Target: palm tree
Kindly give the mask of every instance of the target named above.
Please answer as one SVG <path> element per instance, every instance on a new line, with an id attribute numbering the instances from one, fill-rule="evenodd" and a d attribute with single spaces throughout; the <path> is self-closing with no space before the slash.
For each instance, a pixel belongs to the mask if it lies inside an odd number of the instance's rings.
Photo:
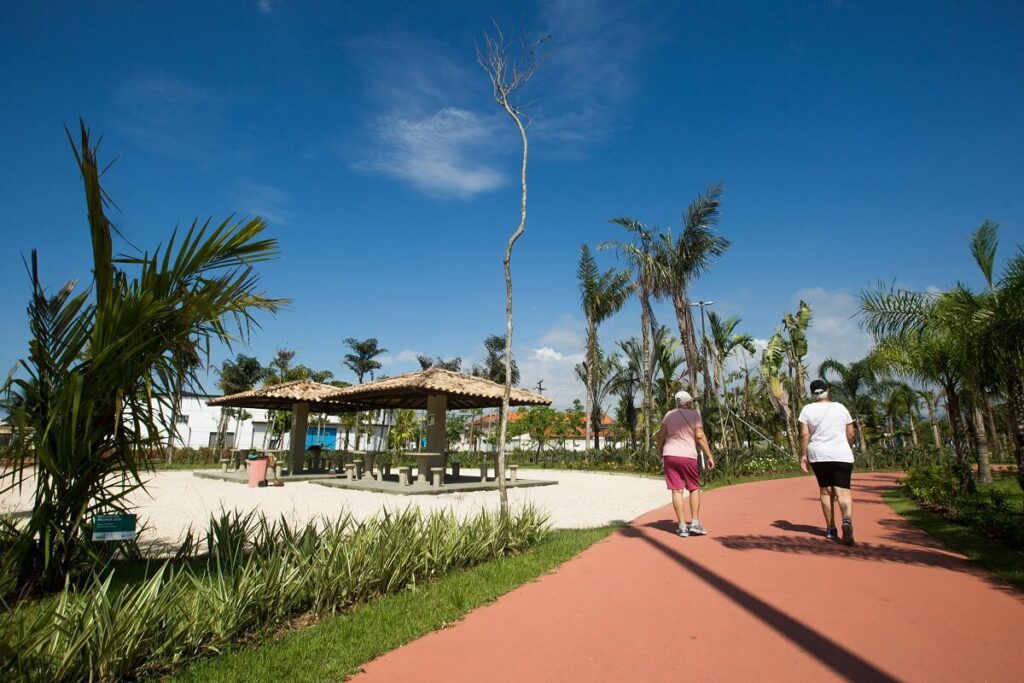
<path id="1" fill-rule="evenodd" d="M 359 384 L 362 384 L 366 374 L 370 375 L 372 381 L 374 371 L 381 368 L 382 364 L 374 358 L 389 351 L 379 346 L 376 338 L 361 340 L 351 337 L 344 340 L 344 344 L 350 348 L 353 352 L 345 355 L 343 364 L 351 370 L 356 375 Z M 358 452 L 360 447 L 361 433 L 359 426 L 360 418 L 357 412 L 355 431 L 356 435 L 355 448 Z"/>
<path id="2" fill-rule="evenodd" d="M 937 417 L 938 413 L 938 395 L 930 389 L 921 389 L 916 391 L 918 397 L 924 400 L 928 416 L 928 420 L 931 427 L 934 445 L 939 451 L 943 450 L 941 434 Z"/>
<path id="3" fill-rule="evenodd" d="M 383 365 L 374 358 L 389 351 L 379 346 L 377 338 L 371 338 L 360 340 L 351 337 L 345 339 L 343 343 L 351 349 L 352 353 L 346 354 L 342 363 L 356 375 L 358 382 L 362 385 L 365 375 L 369 374 L 372 381 L 374 371 L 380 369 Z"/>
<path id="4" fill-rule="evenodd" d="M 238 354 L 234 360 L 224 360 L 219 371 L 218 387 L 226 395 L 247 391 L 255 387 L 267 374 L 267 369 L 263 367 L 256 357 Z M 224 444 L 224 438 L 229 418 L 232 414 L 236 417 L 234 448 L 239 448 L 238 437 L 240 432 L 241 416 L 242 410 L 235 411 L 226 408 L 221 410 L 221 418 L 219 422 L 216 446 L 219 450 Z"/>
<path id="5" fill-rule="evenodd" d="M 513 357 L 507 366 L 505 361 L 506 343 L 505 337 L 501 335 L 490 335 L 484 340 L 485 354 L 484 364 L 475 366 L 472 371 L 472 375 L 484 378 L 496 383 L 502 384 L 506 383 L 506 368 L 511 367 L 511 386 L 518 386 L 520 379 L 520 373 L 517 363 Z"/>
<path id="6" fill-rule="evenodd" d="M 652 381 L 654 388 L 654 401 L 659 415 L 663 414 L 674 407 L 674 394 L 679 390 L 681 375 L 680 369 L 685 363 L 685 357 L 677 353 L 680 346 L 679 341 L 672 337 L 667 327 L 661 326 L 657 330 L 654 336 L 653 343 Z"/>
<path id="7" fill-rule="evenodd" d="M 715 233 L 723 191 L 723 183 L 715 183 L 710 186 L 689 205 L 682 219 L 682 233 L 677 241 L 669 230 L 659 235 L 654 247 L 655 258 L 661 266 L 657 271 L 658 279 L 655 285 L 655 296 L 671 300 L 675 311 L 681 340 L 685 350 L 690 391 L 697 389 L 697 369 L 702 367 L 708 380 L 707 370 L 698 352 L 688 290 L 693 281 L 709 270 L 715 259 L 723 255 L 731 245 L 730 240 Z"/>
<path id="8" fill-rule="evenodd" d="M 723 376 L 726 361 L 738 350 L 743 350 L 752 355 L 756 350 L 752 335 L 735 333 L 735 329 L 740 323 L 742 319 L 735 316 L 723 319 L 713 311 L 708 313 L 708 319 L 711 335 L 702 342 L 704 348 L 710 349 L 710 355 L 713 365 L 712 388 L 717 401 L 721 392 L 723 405 L 727 410 L 727 401 L 724 395 Z M 725 421 L 725 410 L 719 410 L 719 419 L 722 438 L 726 436 Z"/>
<path id="9" fill-rule="evenodd" d="M 945 295 L 880 288 L 861 293 L 861 309 L 865 324 L 877 340 L 876 357 L 892 371 L 924 381 L 941 385 L 945 395 L 946 405 L 959 472 L 961 489 L 965 490 L 973 485 L 967 461 L 969 454 L 964 436 L 962 394 L 964 387 L 960 357 L 956 350 L 959 335 L 970 334 L 949 312 L 948 299 Z"/>
<path id="10" fill-rule="evenodd" d="M 592 428 L 594 449 L 598 450 L 600 446 L 600 434 L 603 424 L 604 411 L 603 406 L 604 401 L 614 388 L 614 378 L 618 371 L 619 365 L 617 356 L 605 357 L 598 346 L 595 351 L 593 366 L 589 361 L 585 360 L 575 366 L 575 372 L 580 382 L 592 381 L 594 386 L 589 418 Z"/>
<path id="11" fill-rule="evenodd" d="M 722 390 L 722 379 L 725 363 L 738 349 L 742 349 L 752 355 L 756 349 L 751 335 L 746 333 L 740 334 L 735 332 L 736 327 L 742 322 L 741 318 L 735 316 L 723 319 L 714 312 L 708 312 L 708 321 L 711 334 L 705 341 L 711 351 L 710 355 L 714 368 L 712 385 L 716 394 Z"/>
<path id="12" fill-rule="evenodd" d="M 961 486 L 970 484 L 970 473 L 966 466 L 967 455 L 960 424 L 960 391 L 982 394 L 988 388 L 997 388 L 1005 393 L 1013 427 L 1015 455 L 1018 465 L 1018 483 L 1024 489 L 1024 252 L 1020 251 L 1008 261 L 1001 277 L 996 281 L 994 263 L 998 242 L 998 224 L 986 219 L 969 238 L 971 253 L 986 282 L 986 290 L 978 294 L 961 284 L 941 294 L 881 288 L 862 293 L 861 306 L 866 326 L 876 337 L 885 341 L 911 365 L 925 365 L 945 389 L 954 443 L 961 468 Z"/>
<path id="13" fill-rule="evenodd" d="M 919 446 L 919 441 L 917 427 L 917 413 L 919 402 L 919 397 L 916 391 L 906 383 L 894 380 L 881 380 L 876 387 L 881 396 L 880 404 L 884 411 L 888 432 L 890 439 L 894 439 L 898 431 L 902 432 L 903 415 L 907 416 L 907 425 L 913 446 Z"/>
<path id="14" fill-rule="evenodd" d="M 595 379 L 592 371 L 595 366 L 598 350 L 598 325 L 621 309 L 631 293 L 631 278 L 629 273 L 611 268 L 601 273 L 588 245 L 582 244 L 580 250 L 580 257 L 577 273 L 582 308 L 587 321 L 586 344 L 586 365 L 588 374 L 584 381 L 586 398 L 586 419 L 585 438 L 589 441 L 592 431 L 591 417 L 595 391 Z M 595 449 L 597 442 L 595 437 Z"/>
<path id="15" fill-rule="evenodd" d="M 846 365 L 833 358 L 828 358 L 820 364 L 817 374 L 831 384 L 833 396 L 846 403 L 852 414 L 857 428 L 858 440 L 861 452 L 866 452 L 867 445 L 858 405 L 859 398 L 867 392 L 876 390 L 878 384 L 876 365 L 872 358 L 869 357 Z"/>
<path id="16" fill-rule="evenodd" d="M 635 402 L 635 397 L 642 384 L 642 353 L 641 344 L 635 337 L 617 342 L 622 354 L 622 359 L 618 364 L 612 377 L 612 390 L 619 398 L 619 405 L 620 421 L 624 420 L 630 436 L 631 448 L 635 452 L 637 447 L 636 440 L 636 431 L 638 420 Z"/>
<path id="17" fill-rule="evenodd" d="M 654 233 L 639 222 L 629 218 L 615 218 L 610 222 L 620 225 L 633 235 L 633 242 L 606 242 L 598 246 L 602 249 L 612 248 L 619 251 L 626 259 L 633 278 L 633 289 L 641 304 L 641 330 L 644 374 L 643 389 L 644 440 L 644 448 L 649 451 L 651 447 L 652 397 L 651 370 L 651 341 L 650 336 L 654 326 L 651 305 L 651 298 L 661 277 L 658 272 L 661 267 L 654 254 Z"/>
<path id="18" fill-rule="evenodd" d="M 259 218 L 216 224 L 194 222 L 183 236 L 174 231 L 166 246 L 135 256 L 113 256 L 114 227 L 105 214 L 111 202 L 101 185 L 97 153 L 82 122 L 79 145 L 66 131 L 84 184 L 93 260 L 93 286 L 76 294 L 74 279 L 50 295 L 42 283 L 36 251 L 29 258 L 32 294 L 28 310 L 31 339 L 28 356 L 20 362 L 19 377 L 7 381 L 1 392 L 10 395 L 15 438 L 2 454 L 8 466 L 1 476 L 0 494 L 19 487 L 28 475 L 35 496 L 30 517 L 19 525 L 17 540 L 4 551 L 0 571 L 17 577 L 18 587 L 59 588 L 74 566 L 92 561 L 85 527 L 97 513 L 128 512 L 127 496 L 142 486 L 142 473 L 149 467 L 148 452 L 160 448 L 176 386 L 200 384 L 192 360 L 215 344 L 246 339 L 259 311 L 275 312 L 286 302 L 263 296 L 253 265 L 277 257 L 277 242 L 262 236 L 266 224 Z"/>
<path id="19" fill-rule="evenodd" d="M 811 307 L 805 302 L 801 300 L 796 313 L 785 313 L 782 323 L 783 329 L 787 334 L 785 348 L 788 359 L 793 387 L 792 398 L 794 402 L 794 413 L 798 414 L 805 391 L 806 369 L 804 365 L 804 359 L 808 352 L 808 343 L 806 335 L 813 317 Z"/>
<path id="20" fill-rule="evenodd" d="M 460 372 L 462 360 L 460 356 L 445 360 L 438 356 L 432 358 L 424 355 L 417 355 L 417 361 L 420 365 L 422 370 L 426 370 L 432 368 L 437 368 L 454 372 Z"/>

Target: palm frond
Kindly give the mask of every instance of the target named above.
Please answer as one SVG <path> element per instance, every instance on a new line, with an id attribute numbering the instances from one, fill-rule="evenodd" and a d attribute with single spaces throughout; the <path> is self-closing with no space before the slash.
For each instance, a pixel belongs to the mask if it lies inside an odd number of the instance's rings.
<path id="1" fill-rule="evenodd" d="M 983 222 L 971 236 L 969 242 L 970 249 L 975 261 L 982 273 L 990 290 L 993 290 L 993 278 L 995 257 L 998 245 L 998 237 L 999 223 L 986 218 Z"/>

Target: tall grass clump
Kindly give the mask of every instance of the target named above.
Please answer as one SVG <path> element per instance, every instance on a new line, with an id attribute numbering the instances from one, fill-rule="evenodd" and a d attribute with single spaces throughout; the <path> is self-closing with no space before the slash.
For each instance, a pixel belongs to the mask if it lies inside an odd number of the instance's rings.
<path id="1" fill-rule="evenodd" d="M 978 485 L 974 490 L 962 491 L 959 486 L 958 463 L 950 458 L 942 462 L 915 466 L 910 469 L 904 483 L 907 491 L 920 505 L 955 523 L 972 529 L 976 532 L 998 541 L 1019 552 L 1024 552 L 1024 512 L 1022 508 L 1019 487 L 1013 486 L 1011 476 L 998 477 L 991 485 Z"/>
<path id="2" fill-rule="evenodd" d="M 139 584 L 119 589 L 112 573 L 76 591 L 69 586 L 52 599 L 20 606 L 0 615 L 0 679 L 35 681 L 112 681 L 165 674 L 190 661 L 219 653 L 223 648 L 274 632 L 296 617 L 319 618 L 387 594 L 408 590 L 446 573 L 526 550 L 543 539 L 548 530 L 547 517 L 530 506 L 505 518 L 487 511 L 462 522 L 448 511 L 424 516 L 413 508 L 358 522 L 348 515 L 297 526 L 251 514 L 225 513 L 210 519 L 204 562 L 195 560 L 181 564 L 168 562 Z"/>
<path id="3" fill-rule="evenodd" d="M 29 515 L 14 528 L 14 541 L 0 558 L 0 572 L 14 576 L 0 587 L 25 595 L 59 590 L 69 577 L 86 576 L 104 561 L 101 549 L 91 542 L 90 525 L 97 514 L 128 513 L 127 496 L 142 487 L 152 452 L 161 450 L 173 396 L 200 384 L 198 373 L 211 345 L 246 339 L 262 313 L 274 313 L 287 302 L 263 295 L 255 266 L 278 256 L 277 242 L 264 236 L 266 225 L 262 219 L 194 222 L 188 230 L 174 233 L 156 249 L 117 256 L 119 233 L 106 214 L 112 202 L 99 181 L 103 172 L 84 122 L 78 143 L 67 133 L 84 188 L 92 253 L 92 278 L 84 288 L 73 279 L 56 288 L 46 285 L 35 249 L 28 260 L 31 291 L 28 307 L 29 342 L 26 356 L 0 386 L 0 397 L 13 428 L 13 440 L 0 448 L 0 493 L 30 489 L 33 499 Z"/>

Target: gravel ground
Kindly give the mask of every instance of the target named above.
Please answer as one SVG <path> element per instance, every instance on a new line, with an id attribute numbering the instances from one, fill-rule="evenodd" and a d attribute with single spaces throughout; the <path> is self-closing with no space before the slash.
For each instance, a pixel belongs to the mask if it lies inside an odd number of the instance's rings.
<path id="1" fill-rule="evenodd" d="M 141 541 L 173 544 L 191 524 L 195 529 L 204 529 L 211 514 L 232 508 L 244 511 L 258 508 L 271 519 L 283 515 L 290 521 L 301 523 L 320 516 L 335 516 L 346 510 L 359 519 L 373 516 L 386 509 L 399 510 L 413 505 L 427 512 L 434 510 L 451 510 L 461 517 L 470 516 L 484 508 L 497 510 L 498 492 L 474 492 L 416 496 L 403 496 L 336 489 L 303 482 L 292 482 L 282 487 L 252 488 L 239 484 L 195 477 L 190 471 L 157 472 L 147 483 L 146 492 L 137 492 L 130 498 L 147 529 Z M 663 479 L 615 474 L 551 470 L 520 470 L 521 478 L 559 481 L 558 485 L 512 489 L 507 492 L 513 509 L 530 502 L 548 514 L 555 528 L 585 528 L 605 525 L 617 521 L 629 521 L 670 501 Z M 0 511 L 8 512 L 29 509 L 31 498 L 24 491 L 21 496 L 6 494 L 0 498 Z M 463 469 L 464 474 L 471 474 L 473 469 Z"/>

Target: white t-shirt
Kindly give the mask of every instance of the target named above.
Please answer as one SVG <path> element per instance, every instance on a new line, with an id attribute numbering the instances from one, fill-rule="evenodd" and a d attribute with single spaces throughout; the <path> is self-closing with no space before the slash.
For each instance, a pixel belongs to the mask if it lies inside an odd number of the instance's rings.
<path id="1" fill-rule="evenodd" d="M 798 418 L 799 422 L 807 425 L 810 435 L 808 458 L 809 462 L 854 462 L 853 453 L 846 436 L 846 426 L 853 423 L 853 419 L 845 406 L 838 402 L 820 401 L 804 406 Z"/>

